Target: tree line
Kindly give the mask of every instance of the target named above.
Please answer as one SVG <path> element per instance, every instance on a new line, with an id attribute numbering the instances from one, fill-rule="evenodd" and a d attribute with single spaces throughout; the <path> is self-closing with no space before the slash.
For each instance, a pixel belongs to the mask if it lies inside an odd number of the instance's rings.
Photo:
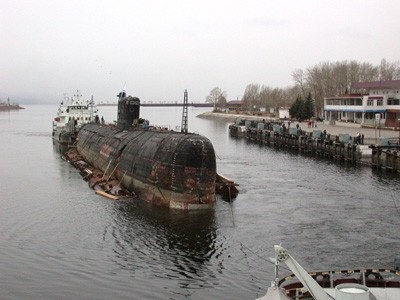
<path id="1" fill-rule="evenodd" d="M 310 97 L 313 102 L 314 115 L 321 115 L 323 108 L 323 101 L 324 97 L 337 95 L 354 92 L 351 87 L 351 83 L 384 80 L 400 80 L 400 61 L 390 62 L 383 58 L 379 65 L 372 65 L 371 63 L 348 60 L 332 62 L 326 61 L 304 69 L 297 69 L 292 72 L 293 85 L 283 88 L 273 88 L 269 86 L 253 83 L 246 86 L 242 99 L 243 105 L 246 110 L 251 111 L 260 106 L 268 108 L 292 107 L 296 101 L 310 102 Z M 213 103 L 217 106 L 222 106 L 227 97 L 226 92 L 219 88 L 214 88 L 207 97 L 205 101 Z"/>

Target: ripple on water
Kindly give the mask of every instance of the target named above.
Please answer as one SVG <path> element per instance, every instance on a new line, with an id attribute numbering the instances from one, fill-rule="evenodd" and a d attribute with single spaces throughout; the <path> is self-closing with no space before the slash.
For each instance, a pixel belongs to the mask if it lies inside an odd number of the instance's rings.
<path id="1" fill-rule="evenodd" d="M 54 106 L 46 110 L 35 108 L 31 116 L 10 114 L 5 121 L 0 115 L 2 138 L 7 141 L 2 147 L 0 182 L 0 260 L 2 279 L 2 297 L 8 299 L 130 299 L 134 298 L 151 299 L 253 299 L 264 294 L 273 276 L 273 267 L 267 259 L 273 256 L 273 245 L 282 243 L 300 263 L 310 270 L 356 267 L 392 267 L 394 257 L 400 248 L 399 224 L 400 180 L 386 173 L 292 153 L 250 143 L 242 139 L 230 139 L 224 126 L 215 125 L 213 121 L 192 120 L 193 128 L 210 138 L 216 150 L 218 171 L 238 183 L 240 193 L 232 203 L 223 202 L 219 199 L 211 212 L 194 213 L 176 212 L 149 206 L 138 200 L 113 202 L 96 195 L 88 187 L 76 170 L 63 161 L 52 147 L 49 123 L 58 107 Z M 144 116 L 152 120 L 162 120 L 171 114 L 151 115 L 152 110 L 143 108 Z M 116 108 L 111 106 L 109 116 L 105 118 L 112 120 Z M 180 120 L 180 110 L 174 118 Z"/>

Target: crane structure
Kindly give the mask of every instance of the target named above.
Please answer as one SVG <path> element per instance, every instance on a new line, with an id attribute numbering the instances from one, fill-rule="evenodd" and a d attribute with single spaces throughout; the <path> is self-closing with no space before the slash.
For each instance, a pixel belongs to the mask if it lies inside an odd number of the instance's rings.
<path id="1" fill-rule="evenodd" d="M 183 108 L 182 117 L 181 132 L 184 133 L 188 133 L 188 93 L 186 89 L 185 88 L 184 95 Z"/>

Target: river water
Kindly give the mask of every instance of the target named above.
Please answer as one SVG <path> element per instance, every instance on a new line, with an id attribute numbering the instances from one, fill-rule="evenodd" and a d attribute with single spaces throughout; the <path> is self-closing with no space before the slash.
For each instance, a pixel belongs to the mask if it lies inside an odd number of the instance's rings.
<path id="1" fill-rule="evenodd" d="M 229 137 L 227 122 L 195 118 L 207 109 L 189 108 L 189 130 L 207 136 L 212 142 L 216 151 L 218 172 L 235 180 L 239 185 L 240 194 L 231 204 L 218 199 L 214 210 L 205 212 L 180 212 L 150 206 L 139 200 L 110 201 L 95 194 L 74 168 L 61 159 L 51 140 L 51 121 L 57 110 L 57 105 L 32 105 L 23 110 L 11 112 L 0 112 L 0 188 L 0 299 L 253 299 L 264 294 L 273 277 L 273 267 L 268 258 L 273 256 L 273 245 L 282 243 L 303 266 L 310 270 L 322 270 L 330 268 L 378 267 L 394 268 L 394 258 L 400 258 L 400 181 L 398 177 L 375 171 L 368 167 L 356 167 L 277 150 Z M 181 123 L 182 108 L 161 108 L 141 107 L 141 115 L 155 124 L 177 126 Z M 100 114 L 108 122 L 116 119 L 116 107 L 100 107 Z"/>

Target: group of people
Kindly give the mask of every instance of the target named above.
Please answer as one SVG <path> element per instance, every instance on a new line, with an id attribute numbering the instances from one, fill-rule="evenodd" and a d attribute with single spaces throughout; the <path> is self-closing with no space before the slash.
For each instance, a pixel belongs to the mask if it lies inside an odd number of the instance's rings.
<path id="1" fill-rule="evenodd" d="M 364 134 L 360 134 L 358 131 L 356 135 L 354 138 L 354 143 L 357 144 L 364 144 Z"/>
<path id="2" fill-rule="evenodd" d="M 308 128 L 317 128 L 317 123 L 313 120 L 308 120 L 307 124 L 308 126 Z"/>
<path id="3" fill-rule="evenodd" d="M 95 122 L 96 124 L 100 124 L 100 119 L 98 115 L 96 115 L 95 118 Z M 104 125 L 105 123 L 103 116 L 101 118 L 101 124 Z"/>

